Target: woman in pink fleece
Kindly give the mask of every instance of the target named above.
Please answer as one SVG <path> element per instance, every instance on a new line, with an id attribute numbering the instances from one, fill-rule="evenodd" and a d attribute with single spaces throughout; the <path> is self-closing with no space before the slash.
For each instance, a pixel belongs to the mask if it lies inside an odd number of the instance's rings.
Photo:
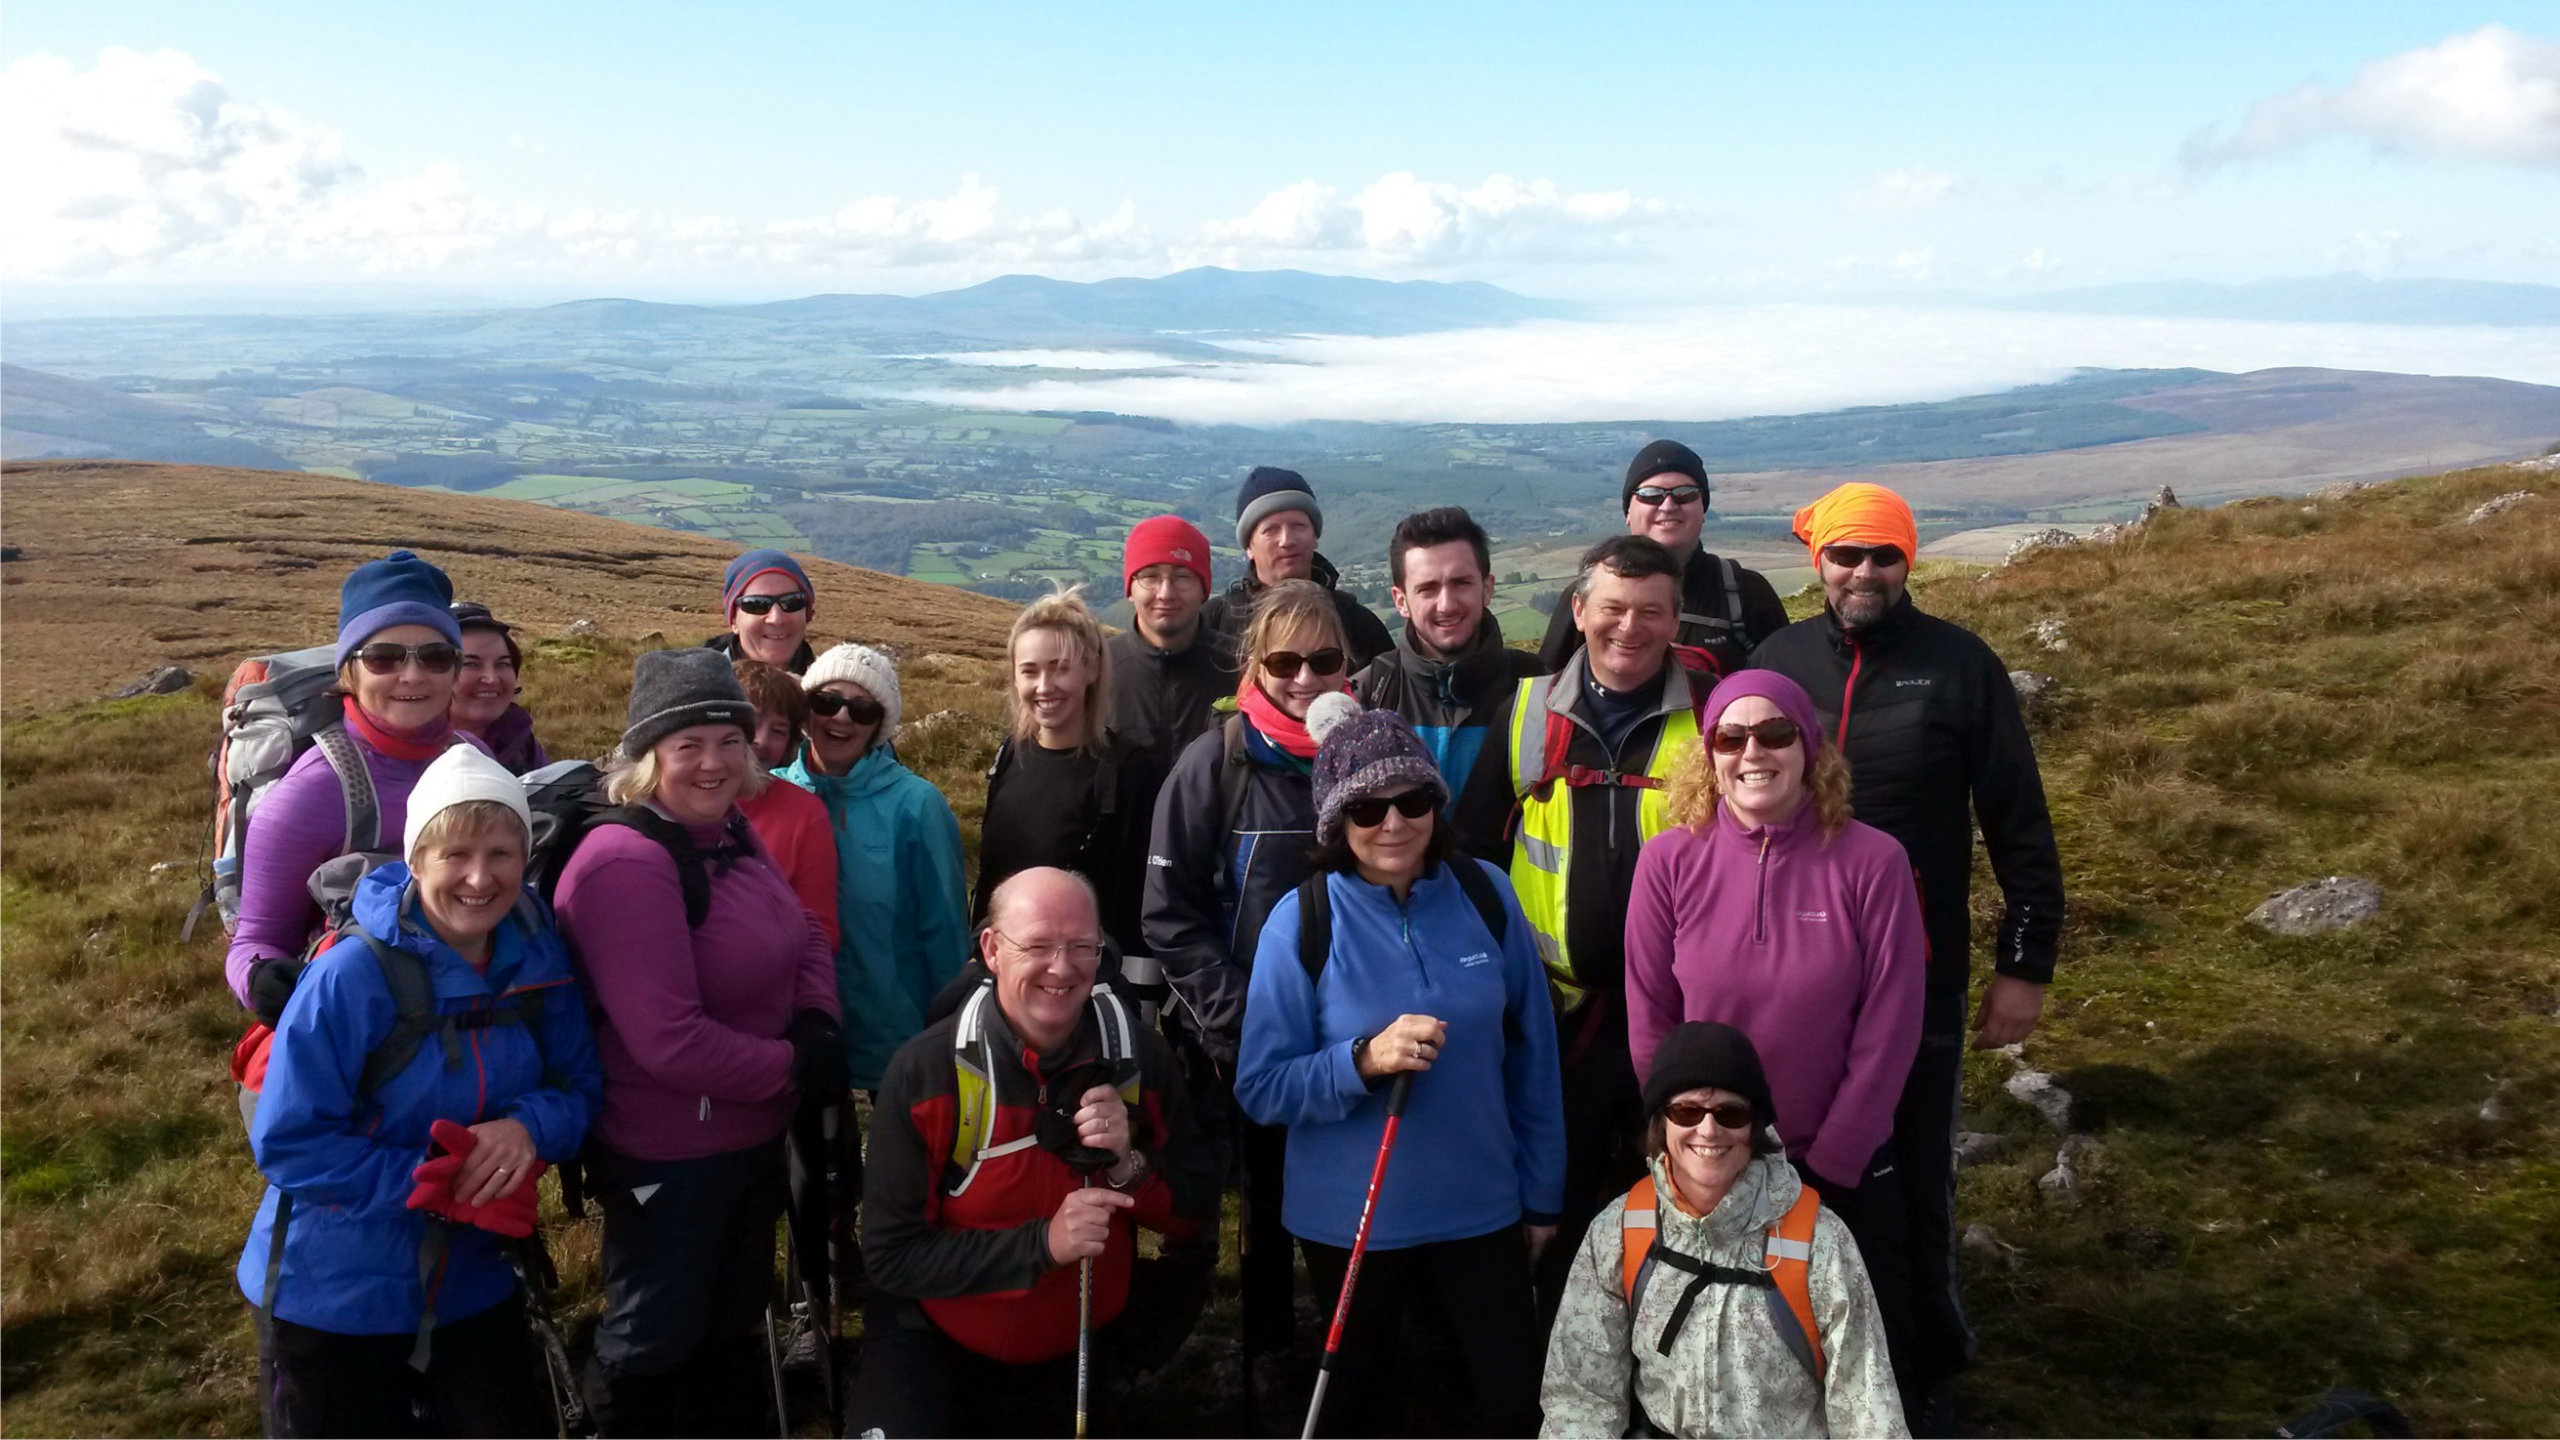
<path id="1" fill-rule="evenodd" d="M 1926 947 L 1914 874 L 1898 841 L 1850 818 L 1848 764 L 1823 733 L 1812 699 L 1796 682 L 1773 671 L 1746 670 L 1721 680 L 1705 703 L 1706 753 L 1674 778 L 1667 804 L 1680 824 L 1647 843 L 1638 862 L 1625 931 L 1629 1046 L 1640 1074 L 1664 1035 L 1683 1021 L 1717 1021 L 1744 1031 L 1764 1058 L 1789 1160 L 1851 1230 L 1867 1263 L 1899 1373 L 1912 1353 L 1904 1207 L 1890 1145 L 1894 1114 L 1919 1041 Z"/>

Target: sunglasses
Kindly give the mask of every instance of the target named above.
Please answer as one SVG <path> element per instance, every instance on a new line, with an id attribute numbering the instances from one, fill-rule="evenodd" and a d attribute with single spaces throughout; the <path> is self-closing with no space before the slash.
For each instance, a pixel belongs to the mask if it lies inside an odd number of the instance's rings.
<path id="1" fill-rule="evenodd" d="M 433 642 L 411 646 L 384 642 L 366 644 L 353 653 L 367 673 L 379 676 L 395 674 L 413 659 L 422 671 L 429 674 L 445 674 L 456 670 L 461 658 L 459 647 L 443 642 Z"/>
<path id="2" fill-rule="evenodd" d="M 1343 649 L 1328 647 L 1303 656 L 1293 652 L 1274 652 L 1262 658 L 1262 667 L 1276 678 L 1284 680 L 1294 678 L 1303 666 L 1318 676 L 1338 674 L 1345 668 L 1347 658 Z"/>
<path id="3" fill-rule="evenodd" d="M 1345 818 L 1353 826 L 1363 829 L 1373 829 L 1383 824 L 1390 807 L 1408 819 L 1420 819 L 1432 813 L 1435 806 L 1435 797 L 1429 789 L 1415 789 L 1390 797 L 1369 796 L 1346 802 L 1341 810 Z"/>
<path id="4" fill-rule="evenodd" d="M 808 608 L 811 599 L 805 592 L 794 591 L 777 595 L 763 594 L 741 596 L 736 603 L 736 608 L 750 615 L 763 616 L 777 607 L 786 613 L 800 613 Z"/>
<path id="5" fill-rule="evenodd" d="M 1670 1122 L 1683 1128 L 1694 1128 L 1710 1117 L 1722 1129 L 1734 1131 L 1749 1130 L 1755 1115 L 1750 1104 L 1739 1101 L 1729 1101 L 1712 1106 L 1695 1101 L 1675 1101 L 1665 1107 L 1663 1113 Z"/>
<path id="6" fill-rule="evenodd" d="M 1844 569 L 1854 569 L 1863 563 L 1871 562 L 1878 569 L 1894 568 L 1906 564 L 1907 556 L 1900 547 L 1892 545 L 1873 546 L 1831 545 L 1823 548 L 1823 558 L 1829 563 Z"/>
<path id="7" fill-rule="evenodd" d="M 807 692 L 806 699 L 813 714 L 820 717 L 831 718 L 841 714 L 857 724 L 877 724 L 885 718 L 885 705 L 876 699 L 851 697 L 823 690 Z"/>
<path id="8" fill-rule="evenodd" d="M 1662 505 L 1683 506 L 1703 500 L 1703 491 L 1694 485 L 1669 488 L 1648 485 L 1637 488 L 1633 493 L 1634 500 L 1651 505 Z"/>
<path id="9" fill-rule="evenodd" d="M 1750 740 L 1757 739 L 1764 749 L 1775 751 L 1791 747 L 1798 743 L 1802 733 L 1796 723 L 1783 717 L 1774 717 L 1748 726 L 1733 724 L 1716 726 L 1710 736 L 1711 747 L 1719 754 L 1734 755 L 1742 753 Z"/>

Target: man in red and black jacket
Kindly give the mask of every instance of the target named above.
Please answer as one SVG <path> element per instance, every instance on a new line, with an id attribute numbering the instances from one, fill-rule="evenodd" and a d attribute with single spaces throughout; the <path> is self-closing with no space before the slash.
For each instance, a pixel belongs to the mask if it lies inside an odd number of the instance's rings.
<path id="1" fill-rule="evenodd" d="M 1751 664 L 1787 675 L 1805 688 L 1851 764 L 1855 814 L 1903 844 L 1919 882 L 1928 952 L 1921 1045 L 1898 1106 L 1894 1139 L 1875 1163 L 1903 1193 L 1919 1355 L 1895 1358 L 1923 1403 L 1905 1407 L 1915 1436 L 1952 1434 L 1944 1381 L 1970 1361 L 1973 1342 L 1954 1293 L 1953 1140 L 1967 1028 L 1977 1049 L 2022 1041 L 2036 1025 L 2054 969 L 2065 904 L 2061 865 L 2036 758 L 2006 667 L 1980 636 L 1915 608 L 1905 588 L 1918 544 L 1915 519 L 1903 499 L 1883 486 L 1855 482 L 1838 488 L 1796 514 L 1796 534 L 1809 546 L 1826 592 L 1825 611 L 1774 634 L 1753 653 Z M 1972 859 L 1976 827 L 2003 899 L 1991 978 L 1968 1026 Z"/>
<path id="2" fill-rule="evenodd" d="M 875 1103 L 867 1163 L 863 1255 L 874 1296 L 849 1415 L 851 1428 L 897 1435 L 1054 1433 L 1073 1419 L 1081 1264 L 1092 1260 L 1093 1355 L 1107 1374 L 1115 1336 L 1131 1329 L 1135 1226 L 1184 1235 L 1216 1215 L 1216 1160 L 1190 1121 L 1164 1045 L 1125 1008 L 1094 993 L 1103 937 L 1092 889 L 1073 873 L 1044 867 L 1025 870 L 996 889 L 978 944 L 990 978 L 953 1012 L 912 1038 L 891 1061 Z"/>

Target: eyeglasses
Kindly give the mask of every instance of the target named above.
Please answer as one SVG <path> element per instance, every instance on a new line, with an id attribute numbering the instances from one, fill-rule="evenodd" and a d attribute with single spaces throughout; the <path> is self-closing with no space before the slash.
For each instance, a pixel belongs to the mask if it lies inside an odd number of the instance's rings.
<path id="1" fill-rule="evenodd" d="M 1797 745 L 1802 735 L 1796 722 L 1783 717 L 1774 717 L 1748 726 L 1737 724 L 1716 726 L 1709 737 L 1714 752 L 1726 755 L 1736 755 L 1743 752 L 1748 741 L 1756 739 L 1767 750 L 1781 750 Z"/>
<path id="2" fill-rule="evenodd" d="M 462 656 L 458 647 L 442 641 L 412 646 L 382 642 L 363 645 L 353 655 L 368 673 L 382 677 L 396 673 L 413 660 L 422 671 L 429 674 L 446 674 L 455 670 Z"/>
<path id="3" fill-rule="evenodd" d="M 1908 557 L 1899 546 L 1889 545 L 1873 546 L 1831 545 L 1823 548 L 1822 555 L 1826 562 L 1844 569 L 1855 569 L 1863 563 L 1871 562 L 1877 569 L 1891 569 L 1905 564 Z"/>
<path id="4" fill-rule="evenodd" d="M 879 724 L 885 717 L 885 705 L 877 699 L 847 696 L 824 690 L 807 692 L 806 699 L 813 714 L 820 717 L 830 718 L 843 714 L 855 724 Z"/>
<path id="5" fill-rule="evenodd" d="M 777 595 L 771 594 L 745 595 L 736 600 L 736 608 L 748 614 L 761 616 L 778 607 L 785 613 L 800 613 L 808 608 L 811 598 L 804 592 L 794 591 Z"/>
<path id="6" fill-rule="evenodd" d="M 1274 652 L 1262 657 L 1261 664 L 1273 677 L 1284 680 L 1294 678 L 1303 666 L 1318 676 L 1338 674 L 1344 669 L 1347 657 L 1343 649 L 1328 647 L 1303 656 L 1294 652 Z"/>
<path id="7" fill-rule="evenodd" d="M 1754 1113 L 1750 1104 L 1740 1101 L 1728 1101 L 1713 1106 L 1693 1101 L 1675 1101 L 1666 1106 L 1663 1113 L 1670 1122 L 1683 1128 L 1695 1128 L 1711 1116 L 1717 1126 L 1725 1130 L 1744 1131 L 1752 1126 Z"/>
<path id="8" fill-rule="evenodd" d="M 1633 493 L 1633 500 L 1652 505 L 1666 505 L 1680 507 L 1703 501 L 1703 491 L 1697 486 L 1663 487 L 1647 485 L 1638 487 Z"/>
<path id="9" fill-rule="evenodd" d="M 990 933 L 1036 963 L 1051 963 L 1063 957 L 1079 965 L 1098 962 L 1102 947 L 1098 943 L 1081 941 L 1028 944 L 991 929 Z"/>
<path id="10" fill-rule="evenodd" d="M 1427 788 L 1418 788 L 1391 797 L 1379 796 L 1366 796 L 1346 802 L 1342 808 L 1342 814 L 1349 823 L 1361 829 L 1372 829 L 1382 825 L 1390 807 L 1407 819 L 1420 819 L 1432 813 L 1435 807 L 1435 795 Z"/>

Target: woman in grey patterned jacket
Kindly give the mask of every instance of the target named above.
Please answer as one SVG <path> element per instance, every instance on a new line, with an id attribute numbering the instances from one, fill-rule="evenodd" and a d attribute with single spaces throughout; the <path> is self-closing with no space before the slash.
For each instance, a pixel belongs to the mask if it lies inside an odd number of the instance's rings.
<path id="1" fill-rule="evenodd" d="M 1854 1240 L 1789 1167 L 1777 1138 L 1765 1075 L 1749 1038 L 1727 1025 L 1693 1022 L 1674 1028 L 1658 1048 L 1644 1090 L 1650 1175 L 1598 1213 L 1574 1262 L 1549 1344 L 1541 1398 L 1546 1436 L 1903 1436 L 1908 1435 L 1873 1294 Z"/>

